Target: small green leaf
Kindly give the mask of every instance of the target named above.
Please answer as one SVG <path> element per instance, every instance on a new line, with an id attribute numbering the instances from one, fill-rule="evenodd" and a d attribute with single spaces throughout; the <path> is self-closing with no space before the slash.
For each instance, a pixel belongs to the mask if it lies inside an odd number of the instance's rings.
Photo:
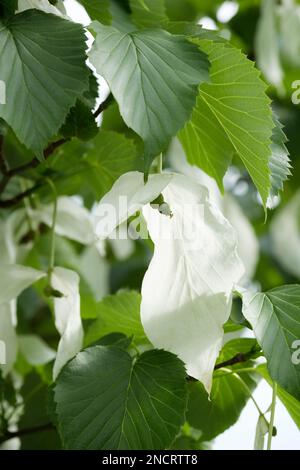
<path id="1" fill-rule="evenodd" d="M 97 135 L 98 129 L 94 116 L 89 107 L 81 100 L 77 100 L 75 105 L 70 111 L 65 122 L 61 128 L 60 133 L 67 139 L 72 137 L 76 137 L 84 141 L 90 140 Z"/>
<path id="2" fill-rule="evenodd" d="M 111 347 L 95 346 L 79 353 L 64 369 L 58 378 L 55 390 L 56 411 L 58 418 L 60 434 L 67 449 L 111 450 L 140 449 L 164 449 L 171 444 L 184 421 L 184 413 L 186 405 L 186 385 L 185 372 L 182 362 L 171 353 L 155 350 L 144 353 L 135 360 L 125 351 Z"/>
<path id="3" fill-rule="evenodd" d="M 234 154 L 238 155 L 242 160 L 258 190 L 265 205 L 270 191 L 270 175 L 269 162 L 271 155 L 271 140 L 272 130 L 274 126 L 271 112 L 270 101 L 265 93 L 266 87 L 254 66 L 241 51 L 222 41 L 213 41 L 194 37 L 193 41 L 207 54 L 212 65 L 210 72 L 211 83 L 201 84 L 199 97 L 191 119 L 179 135 L 185 149 L 189 161 L 199 166 L 211 176 L 215 178 L 221 189 L 223 177 Z"/>
<path id="4" fill-rule="evenodd" d="M 281 387 L 277 385 L 277 395 L 280 400 L 285 407 L 299 429 L 300 429 L 300 402 Z M 256 370 L 269 384 L 271 387 L 273 382 L 268 372 L 266 365 L 262 364 L 257 367 Z"/>
<path id="5" fill-rule="evenodd" d="M 270 160 L 271 181 L 271 185 L 270 196 L 277 196 L 279 192 L 283 190 L 283 184 L 288 178 L 291 174 L 291 165 L 289 157 L 289 153 L 286 146 L 287 139 L 282 129 L 283 127 L 279 120 L 274 115 L 274 120 L 275 128 L 273 129 L 271 149 L 272 153 Z"/>

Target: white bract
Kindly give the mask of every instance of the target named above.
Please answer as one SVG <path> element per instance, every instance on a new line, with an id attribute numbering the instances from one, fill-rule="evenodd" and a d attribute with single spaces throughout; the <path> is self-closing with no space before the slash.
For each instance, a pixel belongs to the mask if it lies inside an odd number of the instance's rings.
<path id="1" fill-rule="evenodd" d="M 272 243 L 271 245 L 273 254 L 284 269 L 289 273 L 298 278 L 300 278 L 300 203 L 300 191 L 298 191 L 285 207 L 284 207 L 276 214 L 271 223 L 270 234 Z"/>
<path id="2" fill-rule="evenodd" d="M 137 172 L 128 172 L 120 177 L 114 184 L 110 191 L 104 195 L 94 212 L 96 220 L 96 234 L 99 239 L 105 239 L 109 237 L 119 225 L 126 221 L 131 216 L 141 209 L 144 205 L 156 199 L 161 193 L 164 188 L 172 178 L 171 174 L 150 175 L 147 184 L 144 183 L 144 177 L 143 173 Z"/>
<path id="3" fill-rule="evenodd" d="M 215 180 L 199 168 L 188 163 L 184 152 L 178 139 L 174 139 L 171 146 L 169 157 L 171 165 L 176 171 L 187 176 L 202 185 L 208 189 L 211 202 L 221 210 L 223 214 L 236 231 L 238 244 L 237 248 L 239 256 L 244 264 L 245 272 L 241 282 L 246 283 L 251 279 L 255 273 L 256 267 L 259 257 L 259 243 L 254 230 L 248 219 L 234 197 L 229 194 L 222 195 Z"/>
<path id="4" fill-rule="evenodd" d="M 53 378 L 55 380 L 61 369 L 66 363 L 70 359 L 75 356 L 82 346 L 83 338 L 83 331 L 80 314 L 79 276 L 73 271 L 59 267 L 55 267 L 51 276 L 51 284 L 53 288 L 60 292 L 63 296 L 54 298 L 54 305 L 55 325 L 61 337 L 58 347 L 56 358 L 53 370 Z"/>
<path id="5" fill-rule="evenodd" d="M 172 180 L 163 192 L 164 199 L 170 206 L 173 216 L 167 217 L 148 206 L 143 211 L 151 237 L 155 246 L 153 258 L 145 275 L 142 288 L 141 318 L 146 333 L 155 347 L 167 349 L 176 354 L 185 362 L 188 374 L 201 381 L 210 393 L 214 365 L 222 345 L 223 333 L 223 325 L 230 316 L 232 290 L 243 274 L 243 267 L 237 253 L 237 242 L 234 230 L 218 209 L 212 206 L 209 200 L 207 189 L 181 175 L 174 175 Z"/>
<path id="6" fill-rule="evenodd" d="M 57 198 L 57 213 L 55 227 L 55 232 L 56 234 L 78 242 L 85 245 L 92 244 L 95 240 L 93 219 L 89 211 L 72 198 L 64 196 Z M 35 219 L 46 224 L 47 226 L 51 227 L 53 216 L 53 205 L 43 206 L 33 214 Z"/>
<path id="7" fill-rule="evenodd" d="M 35 335 L 30 334 L 28 335 L 20 335 L 18 338 L 18 343 L 19 349 L 22 354 L 25 358 L 28 363 L 34 366 L 46 364 L 54 359 L 57 353 L 45 343 L 40 337 Z"/>

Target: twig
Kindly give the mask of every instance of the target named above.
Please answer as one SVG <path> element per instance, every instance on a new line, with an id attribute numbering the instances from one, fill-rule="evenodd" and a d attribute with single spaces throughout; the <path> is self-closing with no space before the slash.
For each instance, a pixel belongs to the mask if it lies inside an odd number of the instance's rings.
<path id="1" fill-rule="evenodd" d="M 30 169 L 33 169 L 39 165 L 42 162 L 36 158 L 34 158 L 29 162 L 23 165 L 10 170 L 6 172 L 6 175 L 10 177 L 10 178 Z M 61 139 L 57 141 L 50 144 L 44 151 L 44 158 L 46 159 L 53 154 L 56 149 L 68 141 L 68 139 Z"/>
<path id="2" fill-rule="evenodd" d="M 253 351 L 252 350 L 247 353 L 239 353 L 234 356 L 230 359 L 215 365 L 214 370 L 217 370 L 221 368 L 226 367 L 237 364 L 238 363 L 242 363 L 248 361 L 253 353 Z"/>
<path id="3" fill-rule="evenodd" d="M 96 118 L 110 105 L 113 100 L 113 95 L 110 93 L 106 99 L 102 102 L 93 114 L 94 118 Z"/>
<path id="4" fill-rule="evenodd" d="M 25 198 L 29 196 L 34 193 L 37 189 L 38 189 L 43 185 L 40 183 L 31 188 L 23 192 L 22 192 L 15 196 L 9 199 L 4 200 L 0 200 L 0 208 L 9 208 L 13 206 L 18 204 L 20 202 Z"/>
<path id="5" fill-rule="evenodd" d="M 0 444 L 8 440 L 16 437 L 20 437 L 44 431 L 55 429 L 54 425 L 51 423 L 46 423 L 46 424 L 30 428 L 27 428 L 19 430 L 14 432 L 10 432 L 8 431 L 1 436 L 0 437 Z"/>

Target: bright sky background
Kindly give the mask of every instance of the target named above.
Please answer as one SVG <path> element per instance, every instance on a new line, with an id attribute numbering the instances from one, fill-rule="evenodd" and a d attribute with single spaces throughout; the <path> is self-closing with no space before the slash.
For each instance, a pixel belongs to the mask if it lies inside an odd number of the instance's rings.
<path id="1" fill-rule="evenodd" d="M 250 400 L 244 409 L 238 422 L 233 426 L 217 438 L 214 442 L 213 448 L 220 450 L 238 450 L 253 449 L 255 430 L 258 414 L 253 402 Z M 300 450 L 300 433 L 282 404 L 278 401 L 276 408 L 275 421 L 275 425 L 278 433 L 276 437 L 273 437 L 272 444 L 272 449 Z M 254 392 L 254 396 L 263 411 L 265 411 L 269 408 L 271 401 L 272 390 L 266 382 L 262 381 Z M 67 11 L 74 21 L 80 22 L 86 25 L 89 21 L 89 17 L 81 6 L 74 0 L 65 0 Z M 218 15 L 218 20 L 226 23 L 237 12 L 237 3 L 232 1 L 226 1 L 219 10 Z M 202 22 L 203 26 L 209 28 L 214 28 L 214 24 L 213 20 L 209 18 L 205 18 Z M 104 81 L 101 81 L 100 87 L 101 95 L 101 99 L 107 95 L 107 87 Z"/>

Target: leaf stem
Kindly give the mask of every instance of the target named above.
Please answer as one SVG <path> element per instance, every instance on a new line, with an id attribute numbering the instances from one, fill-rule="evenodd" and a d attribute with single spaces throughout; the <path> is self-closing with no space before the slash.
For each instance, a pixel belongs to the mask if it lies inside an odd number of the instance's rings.
<path id="1" fill-rule="evenodd" d="M 54 184 L 51 179 L 47 178 L 47 181 L 52 190 L 54 196 L 53 209 L 52 221 L 51 230 L 51 240 L 50 249 L 49 268 L 48 272 L 49 282 L 50 282 L 51 273 L 52 273 L 54 267 L 55 253 L 55 228 L 57 216 L 57 193 L 56 188 Z"/>
<path id="2" fill-rule="evenodd" d="M 157 158 L 157 173 L 161 174 L 162 172 L 162 166 L 163 168 L 162 161 L 162 153 L 160 153 Z"/>
<path id="3" fill-rule="evenodd" d="M 275 413 L 276 402 L 277 394 L 277 383 L 275 382 L 273 382 L 273 391 L 272 395 L 271 412 L 269 425 L 268 436 L 267 446 L 267 450 L 271 450 L 271 445 L 273 434 L 274 423 Z"/>

